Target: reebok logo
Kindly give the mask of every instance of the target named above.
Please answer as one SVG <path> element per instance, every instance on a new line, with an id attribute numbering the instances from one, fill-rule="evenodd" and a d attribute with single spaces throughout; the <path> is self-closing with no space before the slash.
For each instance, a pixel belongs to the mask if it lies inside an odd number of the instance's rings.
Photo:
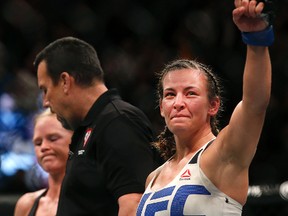
<path id="1" fill-rule="evenodd" d="M 184 171 L 180 177 L 180 180 L 190 180 L 191 174 L 189 169 L 186 169 L 188 170 Z"/>

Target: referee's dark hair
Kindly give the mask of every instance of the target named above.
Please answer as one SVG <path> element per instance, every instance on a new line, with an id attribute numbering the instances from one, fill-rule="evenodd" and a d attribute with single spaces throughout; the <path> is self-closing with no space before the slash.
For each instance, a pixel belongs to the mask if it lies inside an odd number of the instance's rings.
<path id="1" fill-rule="evenodd" d="M 73 76 L 76 83 L 82 86 L 91 86 L 95 80 L 99 81 L 104 82 L 104 74 L 96 50 L 88 43 L 84 41 L 74 37 L 65 37 L 54 41 L 44 48 L 36 57 L 34 63 L 34 67 L 37 69 L 40 63 L 43 61 L 47 64 L 47 73 L 51 78 L 54 85 L 58 83 L 60 76 L 61 72 L 66 72 Z"/>

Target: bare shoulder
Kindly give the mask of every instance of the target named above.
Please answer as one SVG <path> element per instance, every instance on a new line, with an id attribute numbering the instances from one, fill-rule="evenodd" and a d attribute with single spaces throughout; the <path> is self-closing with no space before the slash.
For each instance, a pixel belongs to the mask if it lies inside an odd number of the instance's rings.
<path id="1" fill-rule="evenodd" d="M 147 188 L 147 187 L 151 181 L 152 181 L 155 176 L 159 174 L 162 169 L 163 165 L 159 167 L 150 173 L 146 179 L 145 188 Z"/>
<path id="2" fill-rule="evenodd" d="M 148 185 L 155 175 L 156 171 L 157 170 L 155 170 L 151 172 L 146 179 L 145 187 L 146 189 Z"/>
<path id="3" fill-rule="evenodd" d="M 46 189 L 42 189 L 34 192 L 29 192 L 22 195 L 18 200 L 15 207 L 14 216 L 22 215 L 28 215 L 28 214 L 34 203 L 38 196 L 39 197 L 45 190 Z"/>

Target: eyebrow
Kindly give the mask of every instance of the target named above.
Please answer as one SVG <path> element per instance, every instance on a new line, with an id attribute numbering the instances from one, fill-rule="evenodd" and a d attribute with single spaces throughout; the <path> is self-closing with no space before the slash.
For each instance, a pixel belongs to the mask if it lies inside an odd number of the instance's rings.
<path id="1" fill-rule="evenodd" d="M 186 91 L 192 89 L 199 89 L 199 87 L 195 86 L 188 86 L 183 89 Z M 163 89 L 163 91 L 167 91 L 174 90 L 174 88 L 170 87 Z"/>

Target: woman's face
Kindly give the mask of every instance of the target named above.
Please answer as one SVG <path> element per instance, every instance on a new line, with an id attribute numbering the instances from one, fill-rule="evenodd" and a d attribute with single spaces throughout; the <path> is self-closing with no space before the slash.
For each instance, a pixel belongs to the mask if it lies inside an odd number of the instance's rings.
<path id="1" fill-rule="evenodd" d="M 160 102 L 160 109 L 162 117 L 164 117 L 166 123 L 169 129 L 172 133 L 176 135 L 182 131 L 187 131 L 191 134 L 194 132 L 210 127 L 210 117 L 216 114 L 219 107 L 219 103 L 217 106 L 217 100 L 209 102 L 207 88 L 207 80 L 204 74 L 198 70 L 194 69 L 181 69 L 179 70 L 171 71 L 167 73 L 163 80 L 163 96 Z"/>
<path id="2" fill-rule="evenodd" d="M 40 116 L 35 123 L 33 139 L 34 146 L 37 159 L 42 168 L 47 172 L 51 174 L 55 173 L 65 172 L 66 162 L 68 158 L 69 149 L 69 145 L 71 142 L 72 131 L 67 130 L 63 128 L 61 124 L 57 119 L 55 114 L 53 115 Z"/>

